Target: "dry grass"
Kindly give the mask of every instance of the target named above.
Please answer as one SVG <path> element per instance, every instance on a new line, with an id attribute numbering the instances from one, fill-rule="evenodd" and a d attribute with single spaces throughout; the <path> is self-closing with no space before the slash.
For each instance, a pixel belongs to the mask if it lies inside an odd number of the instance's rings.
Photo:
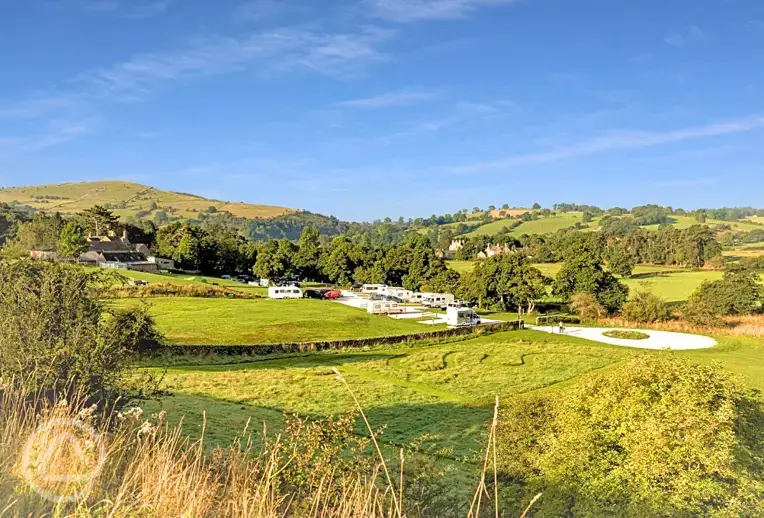
<path id="1" fill-rule="evenodd" d="M 353 417 L 317 423 L 296 420 L 282 434 L 271 438 L 264 431 L 261 446 L 255 449 L 252 442 L 241 437 L 226 448 L 207 453 L 203 438 L 191 443 L 181 426 L 169 427 L 162 414 L 145 419 L 138 407 L 120 413 L 99 411 L 80 396 L 51 402 L 11 383 L 4 387 L 0 381 L 0 515 L 68 518 L 101 516 L 108 517 L 240 517 L 405 518 L 403 452 L 397 489 L 370 425 L 358 407 L 368 427 L 376 456 L 365 454 L 363 437 L 345 443 L 336 439 L 352 421 Z M 494 415 L 484 467 L 470 516 L 479 516 L 482 496 L 488 496 L 486 482 L 489 454 L 493 451 L 495 517 L 499 516 L 496 471 L 495 419 Z M 353 393 L 338 372 L 338 379 Z"/>
<path id="2" fill-rule="evenodd" d="M 217 298 L 248 299 L 263 298 L 262 296 L 252 293 L 225 287 L 200 284 L 181 285 L 172 283 L 154 283 L 141 286 L 119 285 L 110 287 L 106 292 L 106 297 L 122 298 L 165 297 Z"/>
<path id="3" fill-rule="evenodd" d="M 755 315 L 728 317 L 723 318 L 724 325 L 716 327 L 694 325 L 684 320 L 673 320 L 648 324 L 634 322 L 621 318 L 608 318 L 599 320 L 600 324 L 609 327 L 640 328 L 646 328 L 695 334 L 764 337 L 764 314 Z"/>

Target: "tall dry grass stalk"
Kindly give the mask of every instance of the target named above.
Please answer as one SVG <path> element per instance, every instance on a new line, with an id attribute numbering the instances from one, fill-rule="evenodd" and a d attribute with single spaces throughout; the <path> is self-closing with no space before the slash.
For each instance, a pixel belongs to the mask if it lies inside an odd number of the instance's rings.
<path id="1" fill-rule="evenodd" d="M 118 412 L 84 406 L 87 398 L 78 393 L 63 401 L 30 393 L 19 383 L 0 384 L 0 517 L 89 517 L 225 517 L 278 518 L 282 517 L 333 518 L 405 518 L 403 454 L 400 450 L 400 471 L 397 489 L 376 436 L 348 382 L 337 372 L 338 379 L 348 388 L 368 429 L 375 454 L 361 470 L 348 469 L 340 461 L 333 465 L 310 455 L 324 451 L 326 444 L 302 444 L 327 432 L 333 437 L 332 422 L 316 427 L 300 422 L 275 437 L 263 429 L 261 445 L 255 446 L 246 430 L 226 448 L 206 451 L 203 438 L 193 442 L 183 431 L 183 424 L 169 427 L 163 414 L 144 416 L 138 407 Z M 487 496 L 486 472 L 492 463 L 494 516 L 499 517 L 496 435 L 499 403 L 497 399 L 481 478 L 468 517 L 480 517 L 483 494 Z"/>
<path id="2" fill-rule="evenodd" d="M 726 317 L 722 319 L 723 325 L 710 327 L 692 324 L 683 320 L 672 320 L 664 322 L 657 322 L 649 324 L 634 322 L 619 317 L 599 319 L 598 323 L 610 327 L 643 328 L 689 333 L 711 335 L 730 335 L 758 337 L 764 337 L 764 315 L 759 315 L 753 315 Z"/>

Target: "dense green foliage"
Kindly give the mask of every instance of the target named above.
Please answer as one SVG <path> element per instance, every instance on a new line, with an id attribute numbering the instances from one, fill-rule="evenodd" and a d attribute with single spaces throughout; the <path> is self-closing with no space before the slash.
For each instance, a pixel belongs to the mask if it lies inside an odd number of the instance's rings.
<path id="1" fill-rule="evenodd" d="M 684 314 L 687 319 L 699 323 L 711 323 L 717 316 L 745 315 L 760 311 L 764 302 L 764 287 L 759 281 L 759 276 L 752 270 L 728 270 L 721 280 L 703 283 L 689 299 L 684 308 Z"/>
<path id="2" fill-rule="evenodd" d="M 758 513 L 764 493 L 764 422 L 760 405 L 750 399 L 730 377 L 717 368 L 696 366 L 668 356 L 660 358 L 639 358 L 611 370 L 605 375 L 590 377 L 563 395 L 533 396 L 513 402 L 502 417 L 499 432 L 501 475 L 507 482 L 522 482 L 528 495 L 543 491 L 538 510 L 548 516 L 748 516 Z"/>
<path id="3" fill-rule="evenodd" d="M 665 321 L 671 319 L 671 310 L 662 298 L 648 291 L 642 290 L 631 296 L 629 301 L 624 305 L 622 311 L 625 318 L 631 321 L 644 323 L 659 322 Z"/>
<path id="4" fill-rule="evenodd" d="M 27 260 L 0 264 L 0 375 L 3 379 L 26 383 L 33 391 L 43 390 L 62 391 L 70 389 L 80 389 L 93 397 L 107 397 L 117 390 L 130 361 L 131 350 L 147 337 L 156 339 L 152 324 L 142 309 L 127 313 L 114 314 L 96 297 L 108 280 L 103 272 L 89 273 L 79 267 L 58 263 L 36 262 Z"/>
<path id="5" fill-rule="evenodd" d="M 546 285 L 549 281 L 539 270 L 532 266 L 525 256 L 513 253 L 493 256 L 478 263 L 472 272 L 466 274 L 462 280 L 460 294 L 468 299 L 477 301 L 479 306 L 502 311 L 526 309 L 531 312 L 536 301 L 546 295 Z"/>

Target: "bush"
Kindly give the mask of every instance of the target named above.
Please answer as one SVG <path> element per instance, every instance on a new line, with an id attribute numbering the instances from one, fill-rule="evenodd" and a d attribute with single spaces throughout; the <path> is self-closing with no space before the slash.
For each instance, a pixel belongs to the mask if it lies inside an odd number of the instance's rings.
<path id="1" fill-rule="evenodd" d="M 662 298 L 650 292 L 642 291 L 636 294 L 630 301 L 625 304 L 622 311 L 624 318 L 631 321 L 644 323 L 661 322 L 671 319 L 671 312 L 668 306 Z"/>
<path id="2" fill-rule="evenodd" d="M 104 286 L 114 281 L 110 274 L 99 271 L 90 274 L 79 266 L 26 260 L 9 263 L 0 263 L 0 377 L 28 384 L 29 390 L 59 392 L 79 389 L 96 398 L 113 395 L 129 365 L 132 347 L 138 337 L 147 332 L 151 325 L 137 316 L 112 315 L 97 297 Z M 142 332 L 121 327 L 128 321 L 141 326 Z"/>
<path id="3" fill-rule="evenodd" d="M 559 395 L 534 395 L 516 402 L 502 415 L 498 431 L 500 472 L 503 480 L 516 483 L 529 495 L 544 491 L 537 511 L 544 516 L 750 516 L 761 514 L 760 502 L 764 495 L 764 431 L 760 404 L 742 391 L 733 379 L 716 367 L 699 366 L 667 355 L 660 357 L 640 357 L 603 375 L 589 376 L 572 390 Z"/>
<path id="4" fill-rule="evenodd" d="M 719 321 L 718 316 L 747 315 L 760 311 L 764 293 L 764 289 L 760 283 L 756 273 L 748 270 L 731 270 L 726 272 L 721 280 L 710 282 L 704 282 L 690 297 L 684 307 L 683 312 L 686 319 L 697 324 L 708 324 Z"/>
<path id="5" fill-rule="evenodd" d="M 608 313 L 605 309 L 597 300 L 594 295 L 587 293 L 578 293 L 572 296 L 569 307 L 580 316 L 580 318 L 586 321 L 595 321 L 603 317 Z"/>
<path id="6" fill-rule="evenodd" d="M 611 331 L 603 332 L 603 336 L 620 339 L 631 340 L 641 340 L 648 339 L 649 335 L 645 333 L 636 331 L 620 330 L 615 330 Z"/>

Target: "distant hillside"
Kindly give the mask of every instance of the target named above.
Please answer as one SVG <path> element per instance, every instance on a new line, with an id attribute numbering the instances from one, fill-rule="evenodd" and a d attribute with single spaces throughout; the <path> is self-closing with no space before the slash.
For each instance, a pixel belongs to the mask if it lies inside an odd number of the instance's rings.
<path id="1" fill-rule="evenodd" d="M 72 214 L 94 205 L 101 205 L 107 207 L 122 218 L 153 219 L 161 222 L 183 219 L 198 219 L 200 213 L 230 212 L 236 218 L 257 219 L 271 218 L 293 213 L 294 209 L 276 206 L 228 202 L 207 199 L 196 195 L 161 190 L 151 187 L 134 183 L 119 181 L 102 181 L 38 186 L 0 188 L 0 202 L 15 202 L 32 207 L 36 210 Z"/>

